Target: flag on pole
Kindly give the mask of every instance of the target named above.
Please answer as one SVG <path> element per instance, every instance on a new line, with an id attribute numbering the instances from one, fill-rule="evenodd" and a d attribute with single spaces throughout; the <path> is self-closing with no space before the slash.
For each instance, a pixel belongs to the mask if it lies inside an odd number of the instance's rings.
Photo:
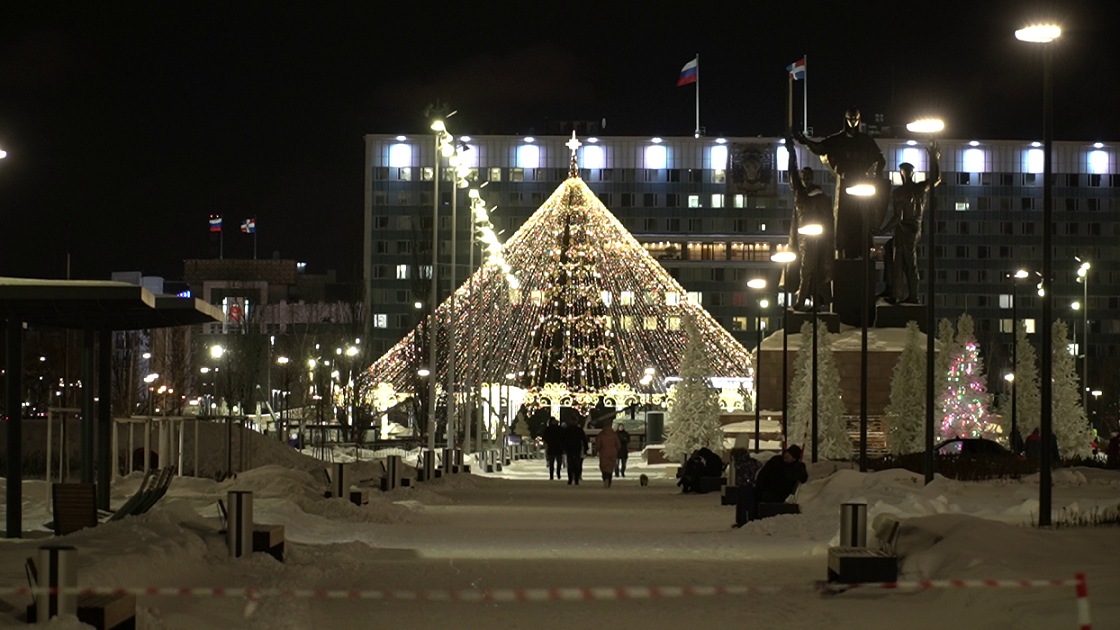
<path id="1" fill-rule="evenodd" d="M 793 80 L 801 80 L 806 78 L 806 59 L 803 58 L 788 66 L 787 65 L 787 70 L 790 74 L 790 78 Z"/>
<path id="2" fill-rule="evenodd" d="M 695 58 L 684 65 L 681 71 L 677 86 L 681 86 L 696 82 L 698 77 L 698 59 Z"/>
<path id="3" fill-rule="evenodd" d="M 222 219 L 220 215 L 210 215 L 209 220 L 209 228 L 210 232 L 222 232 Z"/>
<path id="4" fill-rule="evenodd" d="M 241 231 L 244 233 L 256 233 L 256 227 L 255 218 L 251 218 L 242 222 L 241 227 Z"/>

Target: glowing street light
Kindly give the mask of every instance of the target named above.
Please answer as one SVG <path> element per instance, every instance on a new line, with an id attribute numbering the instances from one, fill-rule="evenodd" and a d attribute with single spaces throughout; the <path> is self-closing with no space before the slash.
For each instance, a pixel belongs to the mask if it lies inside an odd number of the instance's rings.
<path id="1" fill-rule="evenodd" d="M 846 192 L 850 195 L 864 197 L 874 196 L 876 191 L 874 186 L 869 184 L 858 184 L 845 188 Z"/>
<path id="2" fill-rule="evenodd" d="M 943 131 L 945 126 L 943 121 L 939 119 L 921 119 L 911 122 L 906 125 L 907 130 L 913 133 L 937 133 Z"/>
<path id="3" fill-rule="evenodd" d="M 222 357 L 225 353 L 225 349 L 220 345 L 215 345 L 210 348 L 210 353 L 213 358 L 218 359 Z"/>
<path id="4" fill-rule="evenodd" d="M 1021 41 L 1033 43 L 1048 43 L 1058 38 L 1061 34 L 1061 28 L 1056 25 L 1051 25 L 1032 25 L 1015 31 L 1015 38 Z"/>
<path id="5" fill-rule="evenodd" d="M 823 226 L 819 224 L 808 224 L 799 227 L 797 231 L 800 235 L 815 236 L 823 234 Z"/>

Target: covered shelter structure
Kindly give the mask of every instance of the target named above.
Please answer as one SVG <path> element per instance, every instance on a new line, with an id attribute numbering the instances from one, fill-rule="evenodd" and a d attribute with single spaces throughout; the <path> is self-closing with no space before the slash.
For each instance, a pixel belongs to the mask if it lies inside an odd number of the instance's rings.
<path id="1" fill-rule="evenodd" d="M 148 329 L 200 324 L 222 320 L 221 310 L 198 299 L 155 295 L 143 287 L 121 282 L 52 280 L 0 277 L 0 315 L 5 321 L 6 356 L 5 363 L 7 461 L 6 536 L 13 539 L 22 536 L 22 362 L 23 332 L 26 325 L 72 329 L 82 331 L 80 374 L 82 383 L 80 446 L 80 478 L 82 483 L 97 483 L 97 507 L 108 510 L 112 462 L 111 443 L 111 367 L 112 333 L 116 331 Z M 98 404 L 95 423 L 93 382 L 98 382 Z"/>

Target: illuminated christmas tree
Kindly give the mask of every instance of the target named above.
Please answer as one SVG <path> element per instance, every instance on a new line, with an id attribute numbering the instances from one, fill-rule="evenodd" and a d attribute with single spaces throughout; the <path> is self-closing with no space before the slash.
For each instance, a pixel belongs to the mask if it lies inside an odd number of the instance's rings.
<path id="1" fill-rule="evenodd" d="M 688 342 L 680 362 L 680 382 L 676 385 L 669 409 L 669 423 L 666 428 L 664 454 L 668 459 L 684 461 L 693 451 L 706 447 L 718 454 L 723 452 L 723 441 L 724 435 L 719 418 L 720 409 L 718 392 L 711 386 L 706 377 L 710 373 L 704 342 L 693 318 L 688 316 L 685 325 L 688 336 Z"/>
<path id="2" fill-rule="evenodd" d="M 891 453 L 902 454 L 924 451 L 924 431 L 926 411 L 925 396 L 926 355 L 923 337 L 916 322 L 910 321 L 906 327 L 906 342 L 893 371 L 890 403 L 885 410 L 885 432 L 886 446 Z"/>
<path id="3" fill-rule="evenodd" d="M 1069 346 L 1069 331 L 1066 322 L 1059 320 L 1053 323 L 1052 332 L 1053 345 L 1052 386 L 1052 430 L 1062 458 L 1087 457 L 1091 454 L 1092 431 L 1085 414 L 1081 401 L 1079 380 L 1076 371 L 1075 357 Z"/>
<path id="4" fill-rule="evenodd" d="M 990 396 L 986 390 L 983 362 L 979 355 L 979 345 L 975 338 L 972 318 L 966 313 L 960 316 L 957 326 L 957 333 L 950 358 L 946 381 L 947 387 L 940 400 L 943 415 L 940 434 L 943 439 L 962 437 L 980 437 L 995 439 L 1001 438 L 1001 431 L 995 418 L 989 414 Z"/>
<path id="5" fill-rule="evenodd" d="M 580 144 L 573 139 L 573 162 L 568 177 L 502 248 L 493 237 L 486 241 L 488 249 L 501 251 L 501 258 L 491 257 L 455 291 L 454 316 L 447 300 L 437 308 L 437 384 L 446 382 L 447 347 L 446 330 L 452 325 L 457 332 L 457 377 L 477 375 L 480 384 L 507 384 L 506 374 L 520 374 L 517 385 L 525 389 L 525 403 L 531 408 L 555 403 L 587 410 L 603 398 L 608 405 L 628 405 L 644 399 L 647 388 L 639 384 L 648 367 L 664 378 L 677 375 L 687 338 L 682 321 L 692 315 L 702 337 L 711 377 L 746 377 L 750 371 L 751 357 L 644 249 L 579 178 L 574 163 L 574 149 Z M 371 387 L 387 384 L 397 392 L 409 392 L 408 383 L 426 359 L 413 341 L 415 329 L 370 367 Z M 478 210 L 480 193 L 471 190 L 472 208 L 484 217 L 490 210 Z M 456 389 L 465 392 L 465 382 Z"/>
<path id="6" fill-rule="evenodd" d="M 826 325 L 818 325 L 817 379 L 818 393 L 818 458 L 837 460 L 846 460 L 852 457 L 852 442 L 847 433 L 840 387 L 840 377 L 832 351 L 833 336 L 828 333 Z M 790 389 L 790 418 L 787 429 L 789 444 L 802 446 L 807 458 L 812 456 L 811 435 L 812 411 L 812 325 L 805 321 L 800 332 L 800 341 L 794 367 L 794 376 Z"/>

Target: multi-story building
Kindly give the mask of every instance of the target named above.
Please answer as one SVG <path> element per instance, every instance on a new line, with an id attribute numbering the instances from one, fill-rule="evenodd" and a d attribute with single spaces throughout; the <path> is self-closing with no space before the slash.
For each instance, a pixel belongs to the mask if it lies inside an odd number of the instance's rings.
<path id="1" fill-rule="evenodd" d="M 779 138 L 694 138 L 584 137 L 578 155 L 581 176 L 642 244 L 712 315 L 749 349 L 756 335 L 753 311 L 759 294 L 746 288 L 747 279 L 767 277 L 773 304 L 781 271 L 769 256 L 788 239 L 792 203 L 786 177 L 787 149 Z M 966 310 L 974 317 L 993 391 L 1001 391 L 1011 357 L 1013 272 L 1021 267 L 1031 274 L 1018 285 L 1018 315 L 1032 331 L 1041 313 L 1035 287 L 1041 265 L 1043 152 L 1038 142 L 972 139 L 941 140 L 942 183 L 936 190 L 936 316 L 954 318 Z M 441 169 L 437 200 L 433 179 L 436 151 L 432 136 L 373 134 L 366 136 L 365 283 L 373 355 L 390 347 L 416 325 L 421 313 L 415 306 L 429 297 L 419 277 L 430 277 L 433 211 L 439 211 L 440 300 L 449 290 L 452 188 L 447 168 Z M 1106 368 L 1120 353 L 1120 173 L 1116 143 L 1055 142 L 1053 160 L 1055 316 L 1076 324 L 1078 341 L 1083 339 L 1088 318 L 1089 387 L 1104 392 L 1095 409 L 1112 408 L 1120 393 L 1116 371 Z M 496 206 L 490 220 L 505 238 L 512 234 L 567 176 L 570 157 L 567 137 L 463 136 L 459 141 L 462 153 L 489 206 Z M 898 164 L 913 163 L 920 181 L 929 167 L 923 138 L 876 138 L 893 184 L 899 184 Z M 461 283 L 467 275 L 469 227 L 465 192 L 458 203 L 456 280 Z M 799 165 L 812 167 L 826 192 L 833 195 L 834 181 L 818 158 L 798 148 Z M 1087 285 L 1078 283 L 1081 261 L 1090 262 Z M 926 247 L 918 246 L 920 274 L 926 269 Z"/>

